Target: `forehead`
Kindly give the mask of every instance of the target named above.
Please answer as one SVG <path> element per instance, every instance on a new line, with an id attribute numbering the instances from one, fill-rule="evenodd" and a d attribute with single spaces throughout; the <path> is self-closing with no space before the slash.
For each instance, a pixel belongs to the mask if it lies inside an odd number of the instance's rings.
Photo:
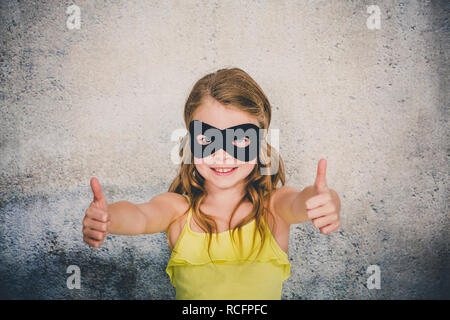
<path id="1" fill-rule="evenodd" d="M 205 97 L 201 105 L 194 112 L 192 120 L 198 120 L 204 122 L 213 126 L 219 129 L 223 129 L 242 124 L 247 123 L 251 123 L 260 126 L 256 118 L 232 105 L 226 105 L 222 104 L 216 100 L 208 96 L 209 97 Z"/>

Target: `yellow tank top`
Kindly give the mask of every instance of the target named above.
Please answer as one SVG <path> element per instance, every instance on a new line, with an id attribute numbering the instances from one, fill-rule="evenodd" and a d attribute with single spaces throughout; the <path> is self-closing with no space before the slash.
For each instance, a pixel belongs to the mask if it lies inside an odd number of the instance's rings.
<path id="1" fill-rule="evenodd" d="M 256 228 L 255 218 L 241 228 L 242 236 L 242 242 L 238 241 L 237 230 L 235 234 L 235 243 L 232 242 L 229 230 L 219 233 L 213 234 L 210 250 L 211 259 L 208 253 L 208 234 L 192 231 L 190 225 L 193 210 L 189 210 L 186 223 L 178 239 L 166 268 L 166 272 L 169 276 L 172 284 L 176 289 L 176 300 L 231 300 L 235 299 L 244 300 L 281 300 L 282 284 L 290 275 L 291 264 L 288 259 L 288 255 L 281 249 L 266 225 L 266 238 L 264 246 L 258 257 L 256 258 L 261 240 L 259 233 L 256 229 L 255 244 L 252 255 L 248 258 L 252 248 L 253 233 Z M 239 242 L 243 244 L 241 256 L 237 247 Z"/>

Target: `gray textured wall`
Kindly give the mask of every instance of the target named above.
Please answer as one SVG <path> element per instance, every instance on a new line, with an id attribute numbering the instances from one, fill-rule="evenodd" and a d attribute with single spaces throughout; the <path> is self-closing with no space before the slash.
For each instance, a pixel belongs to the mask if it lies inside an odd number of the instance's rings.
<path id="1" fill-rule="evenodd" d="M 173 129 L 182 127 L 183 104 L 196 79 L 221 67 L 237 66 L 245 70 L 262 86 L 274 107 L 272 127 L 281 129 L 281 153 L 286 162 L 288 184 L 300 189 L 313 183 L 319 158 L 328 159 L 328 183 L 342 198 L 342 229 L 328 237 L 320 234 L 309 224 L 291 226 L 289 254 L 292 265 L 291 277 L 284 284 L 283 299 L 336 299 L 449 298 L 448 131 L 449 5 L 444 1 L 76 1 L 81 11 L 81 29 L 67 28 L 69 1 L 1 1 L 0 24 L 1 39 L 0 144 L 0 298 L 67 299 L 172 299 L 175 293 L 164 270 L 170 255 L 164 233 L 132 237 L 110 235 L 100 249 L 92 249 L 82 242 L 81 221 L 92 196 L 88 179 L 98 177 L 110 202 L 125 200 L 141 203 L 166 190 L 179 167 L 171 162 L 169 154 L 175 144 L 169 140 Z M 77 264 L 81 269 L 81 290 L 66 288 L 66 267 Z M 367 25 L 367 6 L 377 3 L 381 14 L 381 29 L 370 30 Z M 381 272 L 381 289 L 367 289 L 368 265 L 379 265 Z"/>

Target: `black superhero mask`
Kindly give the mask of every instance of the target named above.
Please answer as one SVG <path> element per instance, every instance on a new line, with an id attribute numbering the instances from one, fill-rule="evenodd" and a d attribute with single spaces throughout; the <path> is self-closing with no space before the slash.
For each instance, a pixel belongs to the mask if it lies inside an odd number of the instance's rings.
<path id="1" fill-rule="evenodd" d="M 207 157 L 221 149 L 223 149 L 233 157 L 241 161 L 246 162 L 259 158 L 260 140 L 261 136 L 259 131 L 259 127 L 253 124 L 249 123 L 242 124 L 221 130 L 204 122 L 197 120 L 190 121 L 190 132 L 191 150 L 195 157 L 200 158 Z"/>

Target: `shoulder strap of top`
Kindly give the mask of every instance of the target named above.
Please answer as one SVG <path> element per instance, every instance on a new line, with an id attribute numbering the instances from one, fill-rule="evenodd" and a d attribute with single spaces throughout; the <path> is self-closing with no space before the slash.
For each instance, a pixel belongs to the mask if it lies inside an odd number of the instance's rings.
<path id="1" fill-rule="evenodd" d="M 185 228 L 187 227 L 189 230 L 190 226 L 190 222 L 192 214 L 192 210 L 190 209 L 188 212 L 188 214 L 186 222 Z M 190 200 L 188 195 L 183 194 L 183 196 L 185 196 L 189 204 L 190 204 Z"/>
<path id="2" fill-rule="evenodd" d="M 182 194 L 186 199 L 190 204 L 190 199 L 188 195 L 186 194 Z"/>
<path id="3" fill-rule="evenodd" d="M 172 255 L 175 254 L 175 249 L 180 246 L 179 245 L 179 244 L 186 233 L 188 233 L 188 227 L 191 219 L 192 211 L 193 210 L 189 209 L 187 218 L 186 222 L 183 227 L 181 231 L 177 241 L 172 251 Z M 189 203 L 190 203 L 189 197 L 187 195 L 183 194 L 183 197 L 184 195 Z M 167 240 L 170 248 L 170 246 L 169 239 L 167 237 Z"/>

